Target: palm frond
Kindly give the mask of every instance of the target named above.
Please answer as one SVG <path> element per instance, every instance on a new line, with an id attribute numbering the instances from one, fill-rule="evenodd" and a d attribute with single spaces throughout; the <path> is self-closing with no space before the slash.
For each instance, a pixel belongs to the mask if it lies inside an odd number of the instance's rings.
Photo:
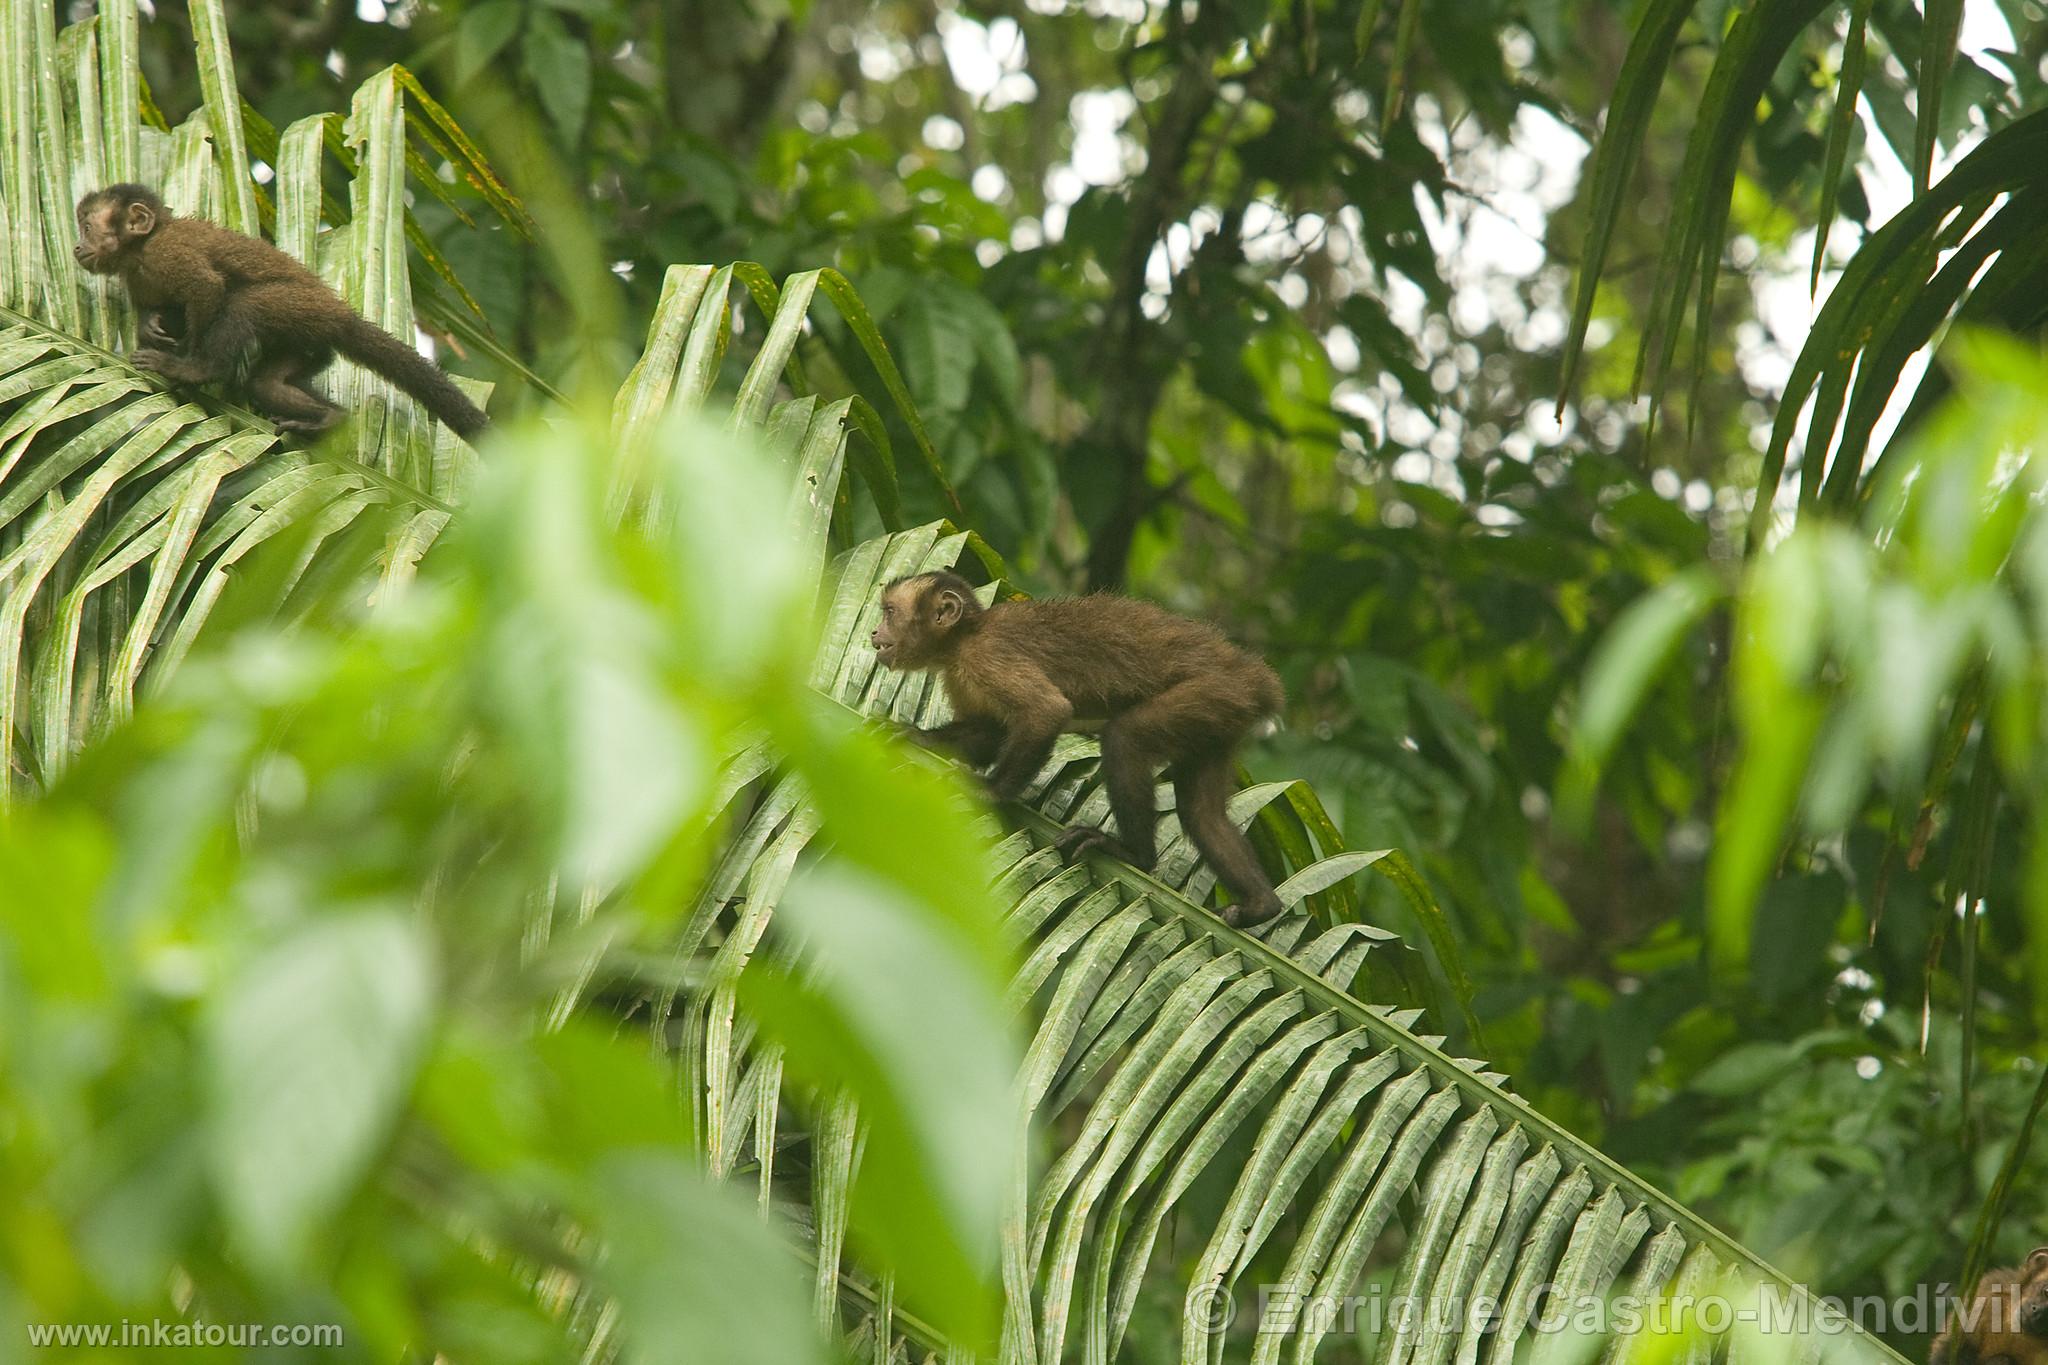
<path id="1" fill-rule="evenodd" d="M 1997 324 L 2024 334 L 2048 315 L 2041 302 L 2048 264 L 2042 229 L 2048 222 L 2048 195 L 2038 185 L 2038 167 L 2048 155 L 2048 112 L 2036 112 L 1992 133 L 1925 194 L 1916 199 L 1862 244 L 1827 300 L 1794 363 L 1765 454 L 1751 527 L 1751 545 L 1758 545 L 1803 412 L 1808 412 L 1801 456 L 1800 507 L 1851 508 L 1873 484 L 1879 464 L 1868 459 L 1872 437 L 1910 358 L 1957 320 Z M 1949 386 L 1939 367 L 1929 369 L 1909 403 L 1902 430 L 1928 412 Z"/>
<path id="2" fill-rule="evenodd" d="M 1717 46 L 1677 177 L 1632 384 L 1649 399 L 1653 421 L 1676 360 L 1689 300 L 1693 305 L 1689 421 L 1695 411 L 1708 351 L 1707 336 L 1740 154 L 1775 77 L 1831 7 L 1827 0 L 1762 0 L 1737 12 L 1724 33 L 1709 36 Z M 1599 281 L 1662 87 L 1696 7 L 1692 0 L 1652 0 L 1632 36 L 1592 159 L 1589 223 L 1565 350 L 1560 405 L 1570 398 L 1598 293 Z M 1973 196 L 1954 180 L 1982 180 L 1962 173 L 1990 148 L 1978 147 L 1938 184 L 1929 184 L 1941 121 L 1941 95 L 1955 59 L 1960 3 L 1940 3 L 1927 10 L 1926 41 L 1913 51 L 1892 50 L 1918 85 L 1918 102 L 1910 145 L 1892 148 L 1913 170 L 1916 200 L 1895 221 L 1862 245 L 1843 278 L 1886 284 L 1886 299 L 1925 283 L 1935 264 L 1930 256 L 1902 275 L 1891 270 L 1900 242 L 1922 230 L 1895 228 L 1905 218 L 1925 224 Z M 1822 170 L 1818 237 L 1811 271 L 1817 286 L 1866 71 L 1871 70 L 1865 47 L 1873 10 L 1864 0 L 1849 0 L 1848 27 Z M 1775 438 L 1756 507 L 1766 515 L 1783 461 L 1783 441 Z M 1859 384 L 1878 394 L 1889 393 L 1898 381 L 1903 354 L 1894 365 L 1865 370 Z M 1998 128 L 1987 142 L 2005 138 L 2007 151 L 2016 151 L 2034 114 Z M 1842 335 L 1823 341 L 1817 325 L 1805 349 L 1818 363 L 1838 353 Z M 1796 420 L 1801 396 L 1789 390 L 1780 408 L 1780 423 Z M 1968 229 L 1951 225 L 1950 247 Z"/>
<path id="3" fill-rule="evenodd" d="M 117 357 L 0 308 L 0 678 L 0 734 L 7 737 L 8 762 L 0 767 L 0 797 L 25 778 L 40 785 L 82 742 L 127 714 L 149 674 L 168 671 L 190 646 L 237 561 L 264 543 L 291 531 L 315 546 L 369 507 L 402 506 L 417 519 L 441 511 L 434 499 L 363 465 L 278 449 L 275 435 L 253 420 L 178 400 Z"/>

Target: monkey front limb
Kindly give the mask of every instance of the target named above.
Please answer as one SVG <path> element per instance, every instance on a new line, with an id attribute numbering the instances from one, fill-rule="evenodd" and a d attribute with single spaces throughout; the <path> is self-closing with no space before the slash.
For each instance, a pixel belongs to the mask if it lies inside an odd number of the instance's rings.
<path id="1" fill-rule="evenodd" d="M 1062 699 L 1056 704 L 1047 704 L 1009 722 L 988 780 L 991 791 L 998 799 L 1013 800 L 1019 797 L 1048 762 L 1065 721 L 1072 716 L 1072 708 Z"/>
<path id="2" fill-rule="evenodd" d="M 176 351 L 180 342 L 179 336 L 170 330 L 165 310 L 161 308 L 152 308 L 143 311 L 138 323 L 138 343 L 137 350 Z"/>
<path id="3" fill-rule="evenodd" d="M 924 747 L 958 757 L 977 769 L 986 767 L 997 759 L 1004 736 L 1004 727 L 997 721 L 984 717 L 972 717 L 925 729 L 910 727 L 906 732 L 913 741 Z"/>
<path id="4" fill-rule="evenodd" d="M 214 368 L 196 359 L 153 347 L 138 346 L 129 356 L 130 363 L 138 368 L 154 372 L 176 383 L 209 383 L 220 377 Z"/>

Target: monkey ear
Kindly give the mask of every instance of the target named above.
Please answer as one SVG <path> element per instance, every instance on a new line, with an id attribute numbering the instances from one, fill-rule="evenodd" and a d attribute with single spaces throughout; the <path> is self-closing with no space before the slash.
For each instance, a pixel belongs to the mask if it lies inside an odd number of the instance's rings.
<path id="1" fill-rule="evenodd" d="M 156 214 L 149 205 L 139 202 L 132 202 L 127 205 L 124 221 L 125 231 L 129 234 L 139 236 L 146 235 L 152 231 L 156 224 Z"/>
<path id="2" fill-rule="evenodd" d="M 942 588 L 935 594 L 933 606 L 933 621 L 935 626 L 944 629 L 957 624 L 964 614 L 965 606 L 963 597 L 956 589 Z"/>
<path id="3" fill-rule="evenodd" d="M 2035 1248 L 2030 1254 L 2025 1264 L 2030 1276 L 2037 1275 L 2048 1269 L 2048 1246 Z"/>

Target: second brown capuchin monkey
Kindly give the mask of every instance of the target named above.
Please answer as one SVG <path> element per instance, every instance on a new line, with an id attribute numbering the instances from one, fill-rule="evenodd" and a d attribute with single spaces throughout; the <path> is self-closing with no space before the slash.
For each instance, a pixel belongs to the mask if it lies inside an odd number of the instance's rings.
<path id="1" fill-rule="evenodd" d="M 1048 760 L 1057 736 L 1078 720 L 1100 720 L 1102 765 L 1118 837 L 1078 826 L 1064 832 L 1057 844 L 1068 855 L 1095 844 L 1107 844 L 1131 864 L 1148 871 L 1156 860 L 1155 774 L 1163 764 L 1173 785 L 1180 824 L 1237 902 L 1220 913 L 1231 925 L 1252 926 L 1278 915 L 1283 907 L 1253 848 L 1225 809 L 1234 784 L 1233 753 L 1252 727 L 1277 713 L 1285 699 L 1279 678 L 1263 661 L 1233 645 L 1215 628 L 1141 601 L 1112 595 L 981 605 L 967 581 L 947 571 L 896 579 L 882 593 L 882 621 L 871 637 L 880 663 L 895 669 L 938 671 L 955 714 L 950 724 L 914 733 L 921 743 L 955 752 L 977 767 L 993 765 L 987 784 L 998 799 L 1015 799 Z"/>
<path id="2" fill-rule="evenodd" d="M 121 183 L 87 195 L 78 203 L 76 260 L 91 273 L 120 276 L 142 320 L 141 342 L 129 359 L 178 383 L 203 383 L 245 376 L 249 397 L 285 430 L 317 432 L 337 423 L 343 411 L 306 386 L 339 352 L 396 384 L 456 433 L 469 438 L 484 429 L 488 419 L 439 369 L 409 345 L 362 318 L 312 271 L 271 244 L 203 220 L 172 215 L 152 190 Z"/>

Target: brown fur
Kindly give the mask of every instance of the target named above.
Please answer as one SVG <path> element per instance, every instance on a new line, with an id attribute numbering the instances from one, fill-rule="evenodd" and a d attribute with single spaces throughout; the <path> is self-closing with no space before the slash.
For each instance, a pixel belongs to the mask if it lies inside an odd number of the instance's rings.
<path id="1" fill-rule="evenodd" d="M 1936 1337 L 1930 1355 L 1931 1365 L 2048 1365 L 2048 1246 L 2035 1249 L 2022 1267 L 1985 1271 L 1969 1303 L 1960 1307 Z"/>
<path id="2" fill-rule="evenodd" d="M 142 319 L 142 343 L 131 355 L 132 362 L 177 382 L 205 384 L 247 371 L 249 397 L 284 429 L 318 432 L 338 422 L 342 411 L 306 386 L 340 352 L 398 385 L 449 427 L 467 438 L 482 430 L 488 420 L 437 367 L 401 341 L 360 317 L 313 272 L 267 242 L 197 219 L 171 215 L 152 191 L 138 185 L 116 185 L 85 196 L 78 205 L 77 261 L 92 273 L 120 275 Z M 183 341 L 172 347 L 165 314 L 174 309 L 182 315 Z"/>
<path id="3" fill-rule="evenodd" d="M 898 580 L 883 590 L 884 619 L 873 638 L 881 662 L 893 668 L 940 671 L 955 717 L 950 724 L 917 733 L 921 742 L 955 751 L 977 766 L 994 765 L 987 781 L 997 798 L 1014 799 L 1045 764 L 1058 734 L 1079 722 L 1102 721 L 1102 760 L 1122 857 L 1148 870 L 1156 859 L 1155 771 L 1165 764 L 1183 828 L 1239 903 L 1222 913 L 1233 924 L 1260 924 L 1283 908 L 1249 841 L 1227 816 L 1235 750 L 1250 729 L 1279 710 L 1284 698 L 1280 680 L 1262 660 L 1236 647 L 1211 625 L 1172 614 L 1153 604 L 1113 595 L 980 605 L 966 581 L 950 573 L 926 573 Z M 1068 853 L 1109 839 L 1098 830 L 1074 829 L 1059 844 Z"/>

